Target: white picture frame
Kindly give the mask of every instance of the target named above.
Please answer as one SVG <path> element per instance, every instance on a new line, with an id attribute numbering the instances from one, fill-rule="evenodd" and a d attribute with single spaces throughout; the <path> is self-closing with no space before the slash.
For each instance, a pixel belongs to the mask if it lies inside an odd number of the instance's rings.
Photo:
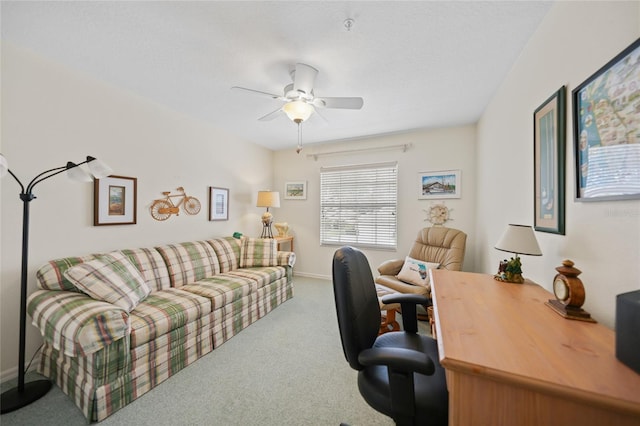
<path id="1" fill-rule="evenodd" d="M 443 170 L 441 171 L 422 172 L 418 173 L 418 199 L 444 199 L 461 198 L 461 170 Z"/>
<path id="2" fill-rule="evenodd" d="M 306 200 L 307 196 L 307 181 L 290 181 L 285 183 L 284 194 L 284 199 L 293 200 Z"/>

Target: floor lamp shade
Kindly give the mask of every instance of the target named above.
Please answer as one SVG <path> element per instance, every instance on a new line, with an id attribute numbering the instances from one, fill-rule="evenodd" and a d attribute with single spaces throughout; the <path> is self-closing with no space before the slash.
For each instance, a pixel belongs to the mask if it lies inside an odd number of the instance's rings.
<path id="1" fill-rule="evenodd" d="M 20 180 L 9 168 L 8 162 L 4 156 L 0 153 L 0 177 L 10 174 L 20 187 L 21 191 L 19 197 L 23 203 L 22 252 L 20 299 L 18 381 L 17 386 L 2 393 L 1 397 L 0 410 L 2 414 L 17 410 L 39 399 L 49 391 L 52 385 L 51 381 L 42 379 L 25 383 L 25 355 L 26 333 L 26 315 L 28 260 L 28 253 L 30 202 L 36 198 L 33 192 L 34 187 L 39 183 L 49 178 L 64 172 L 72 179 L 78 181 L 92 180 L 91 176 L 79 166 L 88 164 L 92 173 L 94 169 L 102 177 L 111 173 L 111 169 L 93 157 L 88 156 L 85 161 L 78 163 L 69 162 L 64 166 L 47 170 L 37 175 L 25 186 Z"/>
<path id="2" fill-rule="evenodd" d="M 266 212 L 262 216 L 263 232 L 262 230 L 261 238 L 273 238 L 273 235 L 271 225 L 273 221 L 273 217 L 269 210 L 270 207 L 276 208 L 280 207 L 280 196 L 279 192 L 275 191 L 260 191 L 259 190 L 256 207 L 266 207 Z"/>

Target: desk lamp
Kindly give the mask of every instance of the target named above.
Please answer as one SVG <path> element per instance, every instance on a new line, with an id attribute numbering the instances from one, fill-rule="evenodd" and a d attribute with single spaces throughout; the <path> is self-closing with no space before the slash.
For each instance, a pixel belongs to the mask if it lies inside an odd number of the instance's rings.
<path id="1" fill-rule="evenodd" d="M 516 257 L 512 257 L 510 261 L 505 260 L 500 262 L 498 273 L 493 277 L 497 280 L 515 283 L 521 283 L 525 281 L 522 275 L 521 262 L 518 255 L 522 254 L 536 256 L 541 256 L 542 253 L 532 228 L 531 226 L 510 224 L 494 247 L 499 250 L 514 253 Z"/>

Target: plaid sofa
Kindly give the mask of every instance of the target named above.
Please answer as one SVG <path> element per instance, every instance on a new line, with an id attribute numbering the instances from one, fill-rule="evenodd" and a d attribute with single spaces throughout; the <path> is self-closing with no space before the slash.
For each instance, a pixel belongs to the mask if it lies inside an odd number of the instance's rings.
<path id="1" fill-rule="evenodd" d="M 52 260 L 37 271 L 38 289 L 28 299 L 28 312 L 44 340 L 37 371 L 51 379 L 75 402 L 89 421 L 101 421 L 221 344 L 293 296 L 292 276 L 295 254 L 291 252 L 278 252 L 275 240 L 247 239 L 240 240 L 229 237 L 146 248 L 120 250 L 110 254 L 126 258 L 143 279 L 140 285 L 146 289 L 131 307 L 98 299 L 80 291 L 71 274 L 79 265 L 88 266 L 105 257 L 99 254 Z M 110 277 L 104 274 L 92 275 L 109 282 Z M 94 282 L 88 289 L 102 287 Z"/>

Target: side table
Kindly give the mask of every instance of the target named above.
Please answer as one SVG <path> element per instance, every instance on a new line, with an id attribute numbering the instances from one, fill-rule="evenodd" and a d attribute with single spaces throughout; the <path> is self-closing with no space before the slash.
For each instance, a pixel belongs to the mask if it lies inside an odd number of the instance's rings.
<path id="1" fill-rule="evenodd" d="M 294 237 L 289 235 L 290 236 L 275 236 L 274 238 L 277 242 L 277 246 L 278 250 L 281 250 L 281 247 L 282 243 L 287 243 L 287 241 L 290 245 L 290 251 L 294 253 Z"/>

